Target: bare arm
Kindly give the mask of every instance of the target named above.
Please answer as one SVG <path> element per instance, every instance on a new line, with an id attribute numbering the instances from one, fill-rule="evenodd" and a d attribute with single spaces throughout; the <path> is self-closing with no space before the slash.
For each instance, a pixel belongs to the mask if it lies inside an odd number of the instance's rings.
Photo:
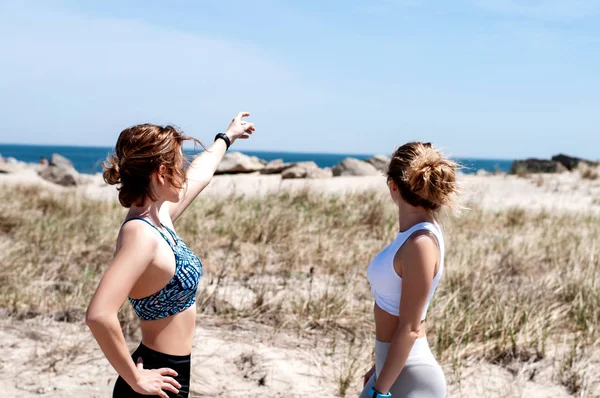
<path id="1" fill-rule="evenodd" d="M 144 272 L 154 259 L 158 245 L 156 237 L 152 235 L 150 230 L 135 222 L 129 222 L 123 228 L 121 234 L 121 248 L 105 273 L 87 310 L 86 317 L 87 324 L 109 362 L 123 379 L 136 391 L 142 393 L 153 391 L 162 397 L 168 396 L 161 390 L 176 391 L 172 386 L 178 386 L 177 382 L 165 375 L 178 375 L 173 371 L 162 370 L 161 378 L 156 373 L 160 371 L 143 371 L 142 367 L 134 363 L 131 357 L 121 329 L 117 314 L 135 283 Z M 152 389 L 152 384 L 160 390 Z M 173 384 L 169 387 L 163 384 Z"/>
<path id="2" fill-rule="evenodd" d="M 176 203 L 169 203 L 168 208 L 170 217 L 173 223 L 179 217 L 198 195 L 211 181 L 227 149 L 225 141 L 219 138 L 206 150 L 194 159 L 188 168 L 186 176 L 187 178 L 187 186 L 184 196 Z M 248 139 L 255 129 L 253 123 L 247 123 L 241 119 L 250 115 L 248 112 L 240 112 L 232 121 L 225 133 L 229 138 L 232 144 L 236 139 Z"/>
<path id="3" fill-rule="evenodd" d="M 427 235 L 418 235 L 410 238 L 404 249 L 402 272 L 402 289 L 400 303 L 399 323 L 390 345 L 387 357 L 374 388 L 381 393 L 387 393 L 402 371 L 414 342 L 418 338 L 422 315 L 432 283 L 436 265 L 439 258 L 439 250 L 433 238 Z M 397 259 L 397 255 L 395 261 L 395 268 L 398 269 Z"/>

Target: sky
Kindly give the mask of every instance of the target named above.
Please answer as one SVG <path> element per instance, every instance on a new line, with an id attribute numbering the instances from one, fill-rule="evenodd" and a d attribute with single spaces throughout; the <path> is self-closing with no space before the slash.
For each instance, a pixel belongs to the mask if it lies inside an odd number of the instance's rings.
<path id="1" fill-rule="evenodd" d="M 600 0 L 376 0 L 286 1 L 188 0 L 22 1 L 0 0 L 0 143 L 114 146 L 120 130 L 138 123 L 174 124 L 207 144 L 226 127 L 237 111 L 249 111 L 257 129 L 252 139 L 234 144 L 238 150 L 258 150 L 360 154 L 391 153 L 397 146 L 412 140 L 430 141 L 455 157 L 503 158 L 548 157 L 559 152 L 594 159 L 600 159 Z"/>

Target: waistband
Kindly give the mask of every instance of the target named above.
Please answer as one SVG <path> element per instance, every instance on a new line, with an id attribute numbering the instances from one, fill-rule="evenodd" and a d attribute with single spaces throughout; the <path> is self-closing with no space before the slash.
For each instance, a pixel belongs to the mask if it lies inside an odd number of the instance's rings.
<path id="1" fill-rule="evenodd" d="M 136 354 L 141 355 L 149 355 L 175 361 L 180 361 L 191 360 L 191 354 L 183 355 L 176 355 L 168 354 L 154 350 L 148 347 L 142 343 L 141 343 L 135 351 Z"/>
<path id="2" fill-rule="evenodd" d="M 408 355 L 407 360 L 407 364 L 414 363 L 424 360 L 428 362 L 432 359 L 435 360 L 432 352 L 427 341 L 426 337 L 422 337 L 415 340 L 415 341 Z M 383 358 L 387 357 L 388 351 L 391 343 L 387 342 L 382 342 L 376 339 L 375 344 L 375 354 L 376 358 Z"/>
<path id="3" fill-rule="evenodd" d="M 428 344 L 426 337 L 415 339 L 415 342 L 406 360 L 405 367 L 420 365 L 439 366 Z M 392 343 L 386 342 L 382 342 L 378 340 L 375 340 L 375 356 L 376 374 L 378 378 L 387 357 L 389 348 Z"/>

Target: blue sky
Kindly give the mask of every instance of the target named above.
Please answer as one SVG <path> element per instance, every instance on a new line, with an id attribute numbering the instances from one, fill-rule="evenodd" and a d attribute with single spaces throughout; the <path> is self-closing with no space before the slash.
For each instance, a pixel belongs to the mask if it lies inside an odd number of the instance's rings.
<path id="1" fill-rule="evenodd" d="M 430 140 L 453 156 L 507 158 L 536 156 L 545 157 L 560 152 L 596 159 L 600 157 L 600 0 L 453 0 L 240 1 L 234 0 L 182 1 L 0 1 L 0 142 L 113 146 L 121 129 L 140 122 L 173 123 L 204 142 L 210 142 L 238 110 L 250 110 L 258 131 L 253 139 L 239 144 L 238 149 L 352 153 L 388 153 L 407 140 Z"/>

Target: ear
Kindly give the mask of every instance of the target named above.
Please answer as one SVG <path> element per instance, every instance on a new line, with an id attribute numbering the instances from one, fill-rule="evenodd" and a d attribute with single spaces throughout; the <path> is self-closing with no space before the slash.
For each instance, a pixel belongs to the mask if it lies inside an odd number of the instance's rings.
<path id="1" fill-rule="evenodd" d="M 165 177 L 167 169 L 165 165 L 160 165 L 158 169 L 157 170 L 157 177 L 159 184 L 164 185 L 166 181 L 166 179 Z"/>
<path id="2" fill-rule="evenodd" d="M 396 183 L 392 178 L 388 178 L 387 182 L 388 186 L 391 191 L 396 192 L 398 189 L 398 187 Z"/>

